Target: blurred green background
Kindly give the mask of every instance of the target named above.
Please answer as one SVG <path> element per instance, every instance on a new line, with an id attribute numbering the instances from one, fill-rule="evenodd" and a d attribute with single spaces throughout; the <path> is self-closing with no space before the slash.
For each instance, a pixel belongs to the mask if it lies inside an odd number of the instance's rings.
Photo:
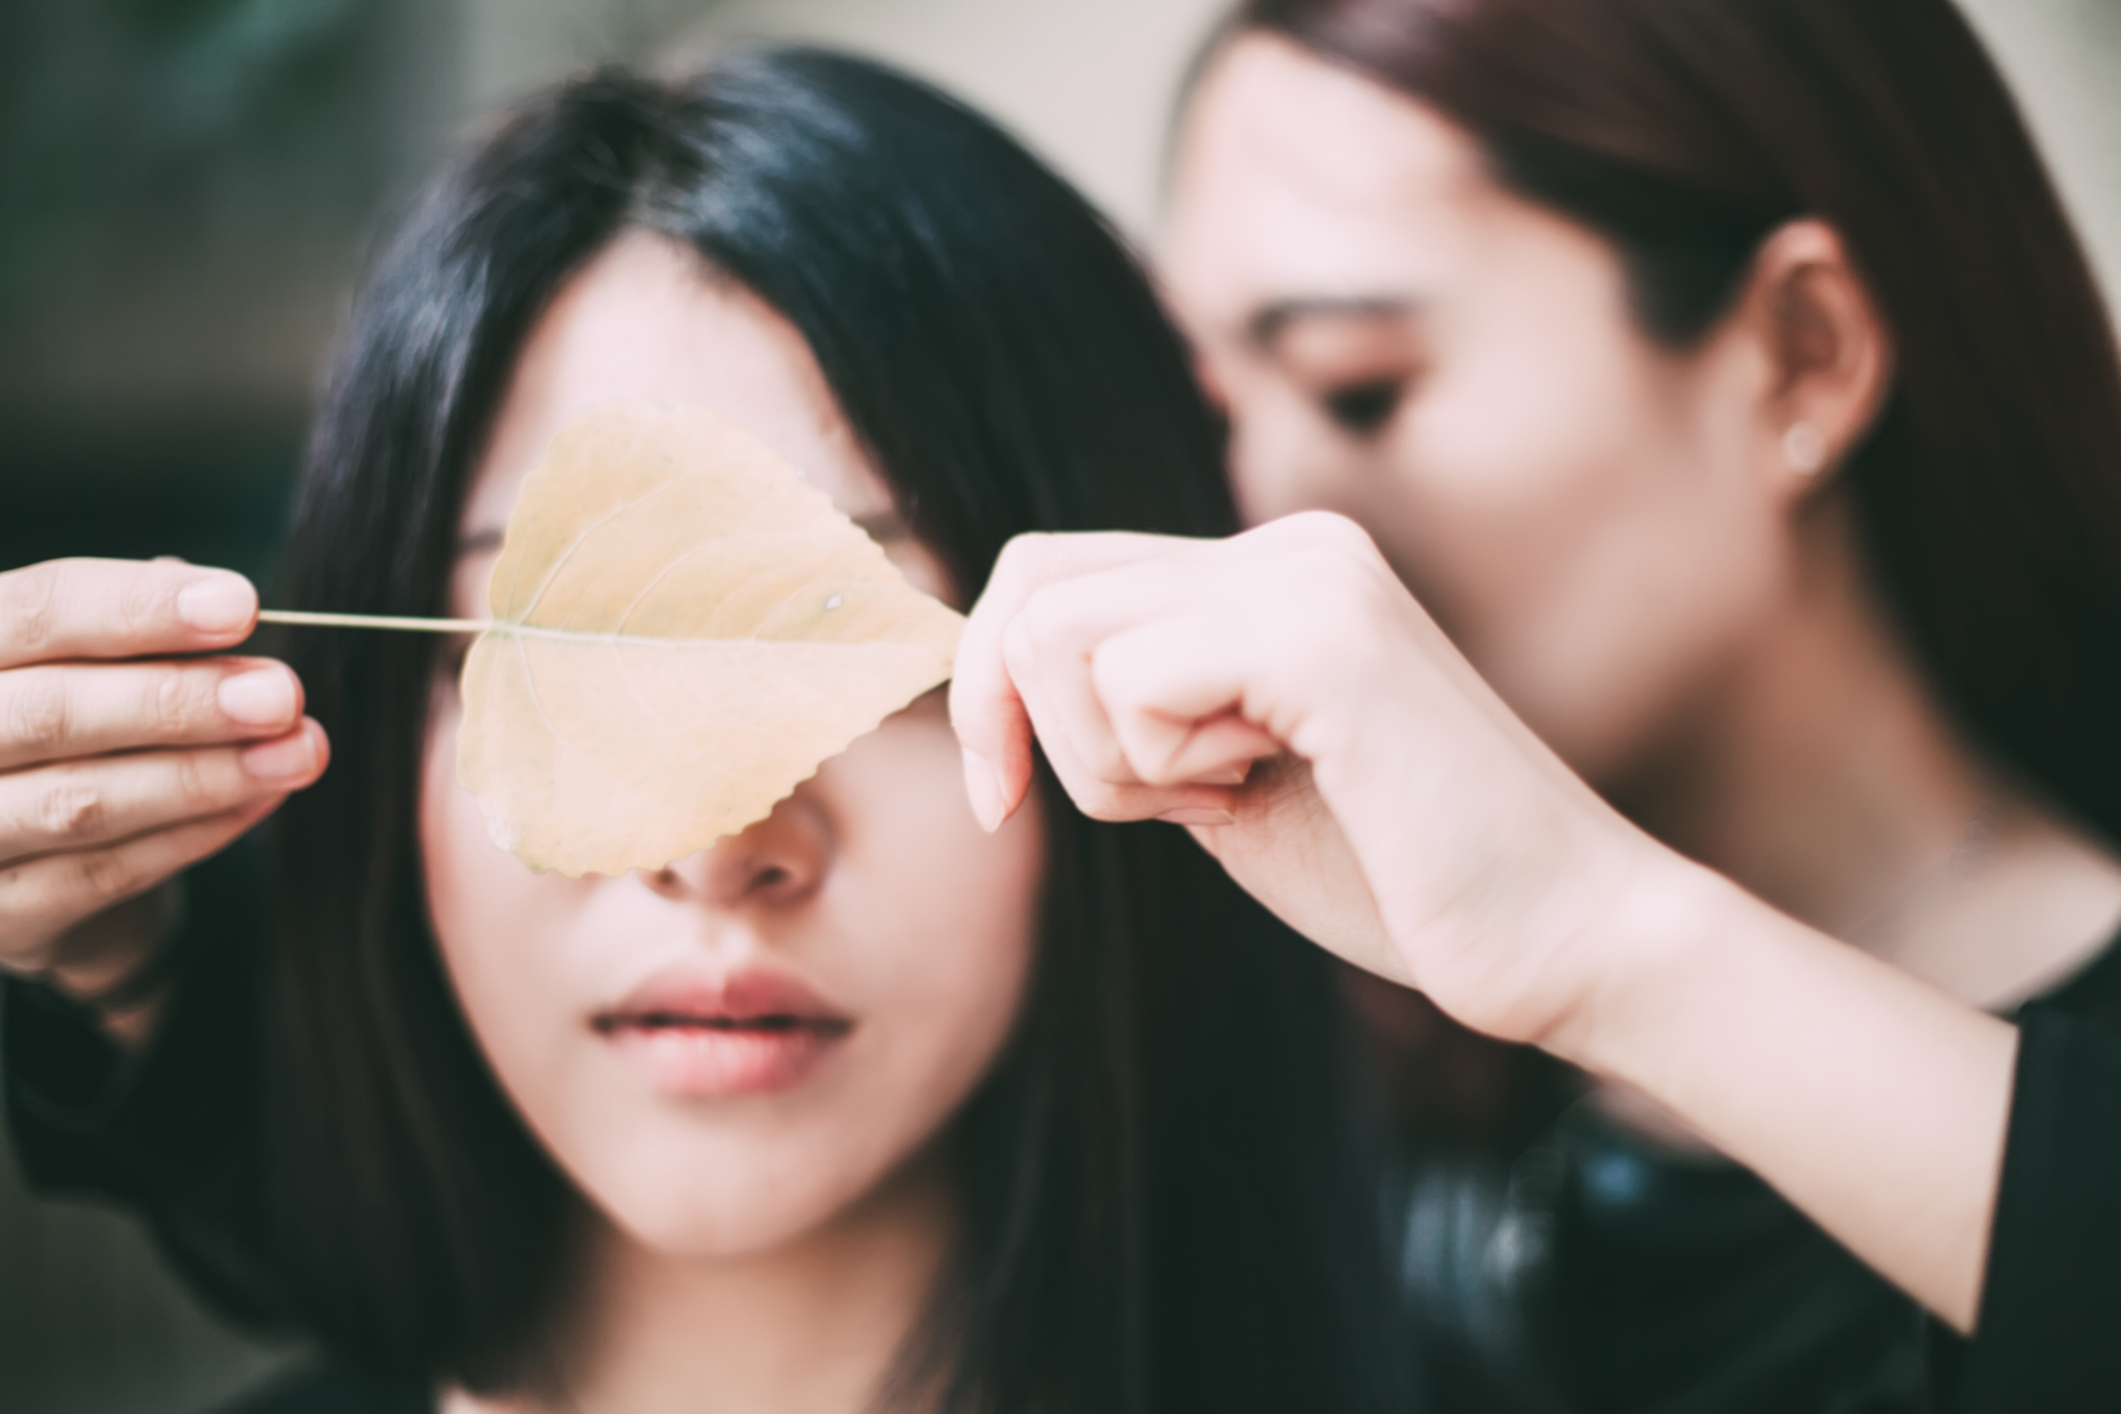
<path id="1" fill-rule="evenodd" d="M 1175 81 L 1221 0 L 0 0 L 0 569 L 62 554 L 177 555 L 266 575 L 321 364 L 371 240 L 465 128 L 527 90 L 606 57 L 675 65 L 744 37 L 804 37 L 863 49 L 932 76 L 1003 117 L 1145 241 L 1152 234 L 1161 135 Z M 0 1412 L 107 1414 L 195 1409 L 288 1355 L 227 1332 L 183 1297 L 129 1219 L 80 1203 L 32 1199 L 0 1150 Z M 1977 0 L 1970 5 L 2011 70 L 2114 289 L 2121 266 L 2121 0 Z"/>

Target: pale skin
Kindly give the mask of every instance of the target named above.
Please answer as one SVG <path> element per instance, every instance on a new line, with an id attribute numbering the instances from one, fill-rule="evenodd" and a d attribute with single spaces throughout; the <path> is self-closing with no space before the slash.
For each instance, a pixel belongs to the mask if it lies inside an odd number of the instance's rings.
<path id="1" fill-rule="evenodd" d="M 1697 349 L 1665 350 L 1637 329 L 1617 255 L 1596 237 L 1498 187 L 1467 137 L 1429 110 L 1263 36 L 1244 36 L 1210 67 L 1182 130 L 1163 255 L 1167 282 L 1233 421 L 1233 474 L 1256 531 L 1217 546 L 1102 537 L 1015 545 L 975 613 L 953 696 L 973 797 L 992 821 L 1021 796 L 1033 732 L 1080 806 L 1103 817 L 1178 819 L 1260 897 L 1345 958 L 1426 994 L 1476 1030 L 1541 1045 L 1601 1078 L 1612 1110 L 1670 1143 L 1707 1144 L 1756 1170 L 1871 1264 L 1961 1331 L 1974 1326 L 2007 1116 L 2016 1032 L 1988 1014 L 2050 987 L 2098 952 L 2121 918 L 2121 868 L 2109 850 L 1973 749 L 1915 666 L 1871 586 L 1834 473 L 1876 415 L 1892 376 L 1892 340 L 1832 228 L 1800 220 L 1769 240 L 1734 307 Z M 1250 785 L 1216 785 L 1257 759 Z"/>

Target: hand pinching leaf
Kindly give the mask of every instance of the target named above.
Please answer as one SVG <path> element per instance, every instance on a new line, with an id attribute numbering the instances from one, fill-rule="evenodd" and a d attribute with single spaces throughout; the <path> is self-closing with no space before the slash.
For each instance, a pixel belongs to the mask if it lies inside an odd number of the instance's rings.
<path id="1" fill-rule="evenodd" d="M 752 824 L 833 756 L 950 673 L 962 618 L 908 584 L 875 543 L 747 431 L 705 409 L 629 403 L 594 411 L 558 435 L 546 460 L 527 477 L 491 581 L 492 620 L 464 665 L 458 779 L 479 797 L 495 839 L 537 869 L 610 874 L 668 863 Z"/>

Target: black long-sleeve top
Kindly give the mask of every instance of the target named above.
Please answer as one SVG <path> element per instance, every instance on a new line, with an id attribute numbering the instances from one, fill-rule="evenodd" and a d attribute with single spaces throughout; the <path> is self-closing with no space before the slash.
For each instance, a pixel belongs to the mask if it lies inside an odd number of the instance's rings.
<path id="1" fill-rule="evenodd" d="M 1416 1314 L 1448 1391 L 1444 1406 L 1473 1414 L 1981 1414 L 2121 1410 L 2121 942 L 2024 1010 L 2007 1157 L 1977 1338 L 1963 1341 L 1872 1271 L 1760 1179 L 1723 1159 L 1674 1153 L 1616 1124 L 1587 1103 L 1574 1106 L 1528 1147 L 1511 1155 L 1423 1155 L 1411 1167 L 1404 1267 Z"/>
<path id="2" fill-rule="evenodd" d="M 1999 1204 L 1975 1339 L 1956 1370 L 1958 1409 L 1971 1414 L 2121 1410 L 2121 1032 L 2110 1015 L 2093 1019 L 2064 1006 L 2041 1005 L 2025 1014 Z"/>

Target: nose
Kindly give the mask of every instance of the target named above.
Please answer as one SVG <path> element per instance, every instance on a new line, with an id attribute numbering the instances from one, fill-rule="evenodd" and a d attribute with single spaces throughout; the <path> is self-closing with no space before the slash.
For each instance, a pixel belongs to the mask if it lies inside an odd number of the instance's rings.
<path id="1" fill-rule="evenodd" d="M 662 896 L 730 910 L 745 908 L 785 908 L 812 897 L 828 877 L 833 856 L 832 834 L 823 812 L 799 794 L 779 803 L 768 818 L 699 852 L 640 875 L 651 890 Z"/>

